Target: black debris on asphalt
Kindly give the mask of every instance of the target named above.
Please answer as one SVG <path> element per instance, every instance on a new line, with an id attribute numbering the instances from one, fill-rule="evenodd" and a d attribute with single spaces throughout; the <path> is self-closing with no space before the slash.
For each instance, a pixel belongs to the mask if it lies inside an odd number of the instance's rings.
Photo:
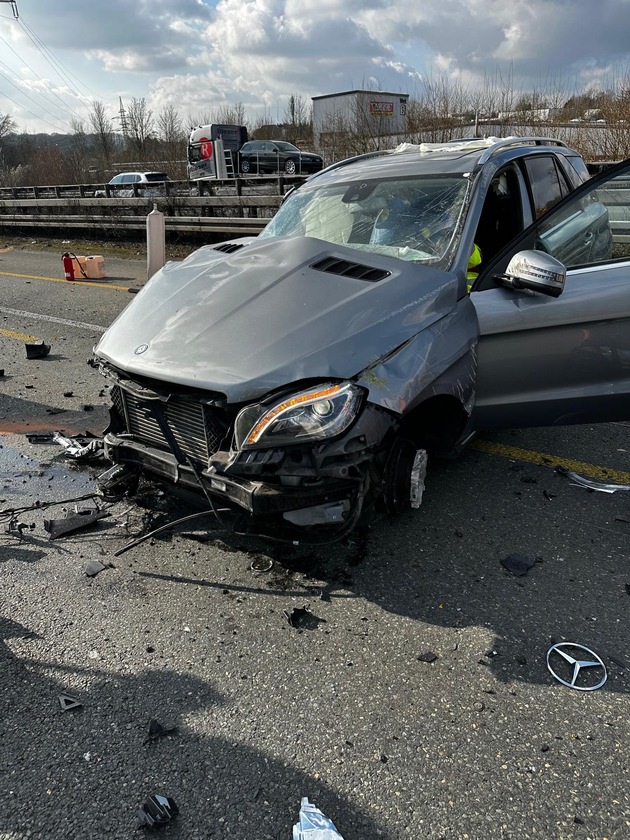
<path id="1" fill-rule="evenodd" d="M 285 609 L 284 614 L 289 625 L 299 630 L 315 630 L 320 623 L 325 623 L 325 620 L 318 617 L 306 606 L 293 608 L 290 612 Z"/>
<path id="2" fill-rule="evenodd" d="M 77 698 L 71 695 L 63 693 L 58 696 L 58 698 L 62 711 L 66 711 L 79 708 L 83 705 Z"/>
<path id="3" fill-rule="evenodd" d="M 27 359 L 33 359 L 42 358 L 48 355 L 52 345 L 47 344 L 42 340 L 41 341 L 30 343 L 25 343 L 26 355 Z"/>
<path id="4" fill-rule="evenodd" d="M 152 829 L 156 829 L 169 823 L 179 812 L 179 808 L 172 798 L 160 794 L 156 794 L 149 797 L 147 801 L 138 809 L 138 816 L 143 826 Z"/>
<path id="5" fill-rule="evenodd" d="M 417 655 L 417 660 L 422 662 L 429 663 L 433 663 L 438 659 L 438 655 L 431 650 L 427 650 Z"/>
<path id="6" fill-rule="evenodd" d="M 501 562 L 505 569 L 516 576 L 524 576 L 533 567 L 535 560 L 519 553 L 515 553 L 509 555 L 501 560 Z"/>
<path id="7" fill-rule="evenodd" d="M 53 442 L 53 432 L 44 432 L 42 433 L 28 433 L 25 435 L 29 443 L 34 444 L 48 444 Z"/>
<path id="8" fill-rule="evenodd" d="M 152 719 L 149 724 L 148 736 L 143 743 L 146 744 L 165 736 L 177 733 L 177 726 L 163 726 L 158 720 Z"/>

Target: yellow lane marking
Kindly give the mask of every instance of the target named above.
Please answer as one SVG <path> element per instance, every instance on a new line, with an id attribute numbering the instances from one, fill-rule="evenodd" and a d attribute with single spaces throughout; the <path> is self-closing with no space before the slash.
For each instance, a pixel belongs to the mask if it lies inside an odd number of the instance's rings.
<path id="1" fill-rule="evenodd" d="M 13 277 L 27 279 L 42 280 L 46 281 L 66 284 L 70 283 L 74 285 L 89 286 L 110 290 L 109 289 L 124 291 L 127 291 L 131 283 L 125 286 L 118 285 L 97 283 L 84 280 L 78 281 L 68 281 L 63 278 L 57 278 L 42 276 L 27 275 L 0 271 L 1 276 Z"/>
<path id="2" fill-rule="evenodd" d="M 609 483 L 630 484 L 630 473 L 612 469 L 558 456 L 520 448 L 480 439 L 475 439 L 471 444 L 471 448 L 487 453 L 510 459 L 524 461 L 537 465 L 551 467 L 562 466 L 567 469 L 589 477 Z"/>
<path id="3" fill-rule="evenodd" d="M 5 336 L 19 341 L 32 342 L 38 341 L 37 337 L 30 335 L 21 333 L 6 329 L 0 329 L 0 334 Z"/>

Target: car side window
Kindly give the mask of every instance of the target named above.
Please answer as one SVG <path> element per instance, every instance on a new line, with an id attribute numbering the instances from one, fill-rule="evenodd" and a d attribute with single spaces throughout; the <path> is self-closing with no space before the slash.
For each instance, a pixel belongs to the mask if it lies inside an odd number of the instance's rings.
<path id="1" fill-rule="evenodd" d="M 630 175 L 626 170 L 598 188 L 584 194 L 565 205 L 557 212 L 551 214 L 538 228 L 535 246 L 536 250 L 542 250 L 557 258 L 568 268 L 630 259 Z"/>
<path id="2" fill-rule="evenodd" d="M 530 157 L 525 159 L 524 164 L 528 177 L 533 205 L 534 218 L 538 218 L 569 192 L 564 176 L 559 173 L 554 157 L 543 155 Z"/>

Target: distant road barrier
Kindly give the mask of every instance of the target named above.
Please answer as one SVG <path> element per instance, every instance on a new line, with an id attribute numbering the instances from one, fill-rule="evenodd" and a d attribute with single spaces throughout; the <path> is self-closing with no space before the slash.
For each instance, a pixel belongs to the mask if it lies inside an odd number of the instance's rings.
<path id="1" fill-rule="evenodd" d="M 287 190 L 305 180 L 297 175 L 247 178 L 187 182 L 167 182 L 157 190 L 154 185 L 143 190 L 142 186 L 132 185 L 132 195 L 117 196 L 109 185 L 76 185 L 20 187 L 0 187 L 0 231 L 37 228 L 41 231 L 70 230 L 134 231 L 146 229 L 146 217 L 155 205 L 165 214 L 166 231 L 201 234 L 207 232 L 245 236 L 258 234 L 275 214 Z M 93 194 L 98 190 L 109 194 L 100 198 Z"/>

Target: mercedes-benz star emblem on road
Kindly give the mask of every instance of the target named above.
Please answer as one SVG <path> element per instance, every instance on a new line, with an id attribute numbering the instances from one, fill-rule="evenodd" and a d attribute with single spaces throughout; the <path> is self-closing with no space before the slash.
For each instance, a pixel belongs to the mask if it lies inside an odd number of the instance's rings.
<path id="1" fill-rule="evenodd" d="M 141 344 L 135 348 L 134 353 L 137 355 L 143 354 L 148 348 L 148 344 Z"/>
<path id="2" fill-rule="evenodd" d="M 547 667 L 554 678 L 564 685 L 577 690 L 590 691 L 601 688 L 607 680 L 607 670 L 601 658 L 591 650 L 583 645 L 571 642 L 561 642 L 551 646 L 547 652 Z"/>

